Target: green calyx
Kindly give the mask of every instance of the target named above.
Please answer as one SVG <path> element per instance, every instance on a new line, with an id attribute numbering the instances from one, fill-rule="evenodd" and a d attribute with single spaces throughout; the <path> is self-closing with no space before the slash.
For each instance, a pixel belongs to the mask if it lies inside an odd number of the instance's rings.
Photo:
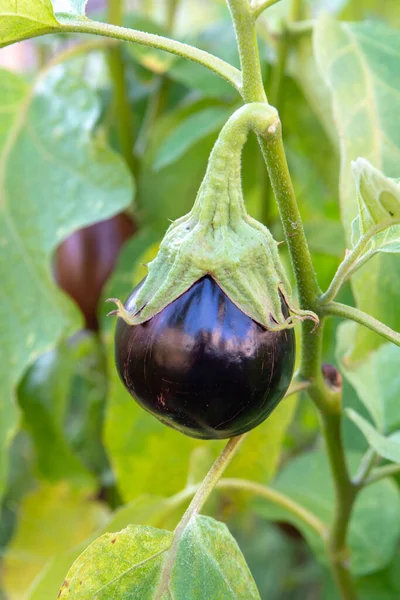
<path id="1" fill-rule="evenodd" d="M 134 310 L 128 312 L 119 300 L 113 299 L 119 309 L 112 312 L 133 326 L 147 321 L 180 296 L 204 275 L 210 275 L 236 306 L 255 321 L 271 331 L 293 327 L 298 320 L 310 318 L 318 323 L 318 317 L 310 311 L 303 311 L 293 306 L 290 297 L 290 288 L 278 255 L 278 245 L 267 228 L 247 214 L 242 193 L 241 178 L 241 152 L 250 129 L 266 139 L 275 133 L 280 124 L 276 110 L 265 103 L 252 103 L 238 109 L 230 118 L 223 128 L 209 158 L 207 170 L 192 210 L 186 215 L 173 222 L 161 243 L 158 255 L 148 266 L 148 275 L 136 297 Z M 283 296 L 289 312 L 289 317 L 282 304 Z"/>

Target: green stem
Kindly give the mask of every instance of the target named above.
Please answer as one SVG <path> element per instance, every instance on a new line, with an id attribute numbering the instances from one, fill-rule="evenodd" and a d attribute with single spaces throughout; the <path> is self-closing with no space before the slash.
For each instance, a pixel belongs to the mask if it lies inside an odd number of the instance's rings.
<path id="1" fill-rule="evenodd" d="M 136 167 L 133 152 L 134 143 L 133 118 L 131 107 L 127 95 L 126 84 L 125 67 L 122 54 L 122 48 L 119 46 L 108 49 L 108 61 L 111 78 L 113 82 L 114 104 L 115 109 L 114 112 L 117 123 L 118 135 L 121 151 L 126 163 L 134 175 L 136 171 Z"/>
<path id="2" fill-rule="evenodd" d="M 167 9 L 167 26 L 168 32 L 173 32 L 174 28 L 175 20 L 180 0 L 168 0 Z"/>
<path id="3" fill-rule="evenodd" d="M 373 252 L 367 250 L 369 244 L 374 237 L 386 229 L 392 226 L 400 223 L 400 219 L 389 219 L 391 220 L 381 222 L 370 229 L 363 235 L 351 251 L 347 255 L 338 268 L 327 291 L 321 296 L 320 300 L 321 304 L 326 304 L 334 300 L 340 289 L 347 279 L 359 269 L 368 259 L 372 257 Z"/>
<path id="4" fill-rule="evenodd" d="M 257 18 L 269 7 L 275 4 L 281 0 L 264 0 L 260 2 L 252 2 L 251 5 L 252 13 L 255 18 Z"/>
<path id="5" fill-rule="evenodd" d="M 359 488 L 363 486 L 375 464 L 378 458 L 379 458 L 373 448 L 369 448 L 365 453 L 360 463 L 358 470 L 356 474 L 352 480 L 353 485 Z"/>
<path id="6" fill-rule="evenodd" d="M 311 512 L 290 498 L 276 490 L 252 481 L 236 478 L 224 478 L 219 481 L 216 487 L 218 489 L 234 489 L 249 492 L 263 498 L 272 503 L 282 508 L 300 520 L 306 525 L 313 529 L 321 538 L 325 538 L 327 533 L 325 524 Z"/>
<path id="7" fill-rule="evenodd" d="M 121 44 L 109 48 L 108 53 L 108 61 L 111 78 L 113 82 L 114 103 L 115 109 L 114 113 L 117 121 L 118 134 L 121 152 L 132 174 L 136 175 L 136 165 L 133 152 L 134 143 L 133 118 L 131 107 L 128 98 L 125 70 Z M 113 25 L 121 25 L 123 17 L 123 4 L 122 0 L 108 0 L 108 22 Z"/>
<path id="8" fill-rule="evenodd" d="M 326 539 L 326 525 L 313 513 L 284 494 L 267 486 L 258 483 L 253 481 L 237 478 L 222 478 L 215 484 L 215 489 L 222 490 L 235 490 L 247 492 L 264 499 L 273 504 L 283 509 L 312 529 L 322 538 Z M 165 509 L 162 513 L 160 520 L 157 520 L 157 525 L 162 526 L 164 518 L 173 511 L 193 497 L 202 484 L 198 484 L 189 486 L 185 489 L 166 500 Z"/>
<path id="9" fill-rule="evenodd" d="M 256 18 L 252 11 L 248 0 L 227 0 L 235 28 L 242 71 L 242 94 L 245 102 L 266 102 L 267 100 L 263 84 L 261 72 L 261 66 L 259 56 L 256 29 Z"/>
<path id="10" fill-rule="evenodd" d="M 106 24 L 85 19 L 62 25 L 61 30 L 67 32 L 92 34 L 140 44 L 169 52 L 196 62 L 216 73 L 228 82 L 241 93 L 241 75 L 239 70 L 220 59 L 204 51 L 190 45 L 186 44 L 161 36 L 123 27 L 116 26 L 111 24 Z"/>
<path id="11" fill-rule="evenodd" d="M 393 476 L 400 473 L 400 464 L 390 464 L 374 469 L 369 477 L 365 480 L 364 485 L 369 485 L 378 481 L 384 478 Z"/>
<path id="12" fill-rule="evenodd" d="M 268 130 L 268 137 L 260 139 L 261 148 L 266 162 L 272 187 L 277 201 L 284 232 L 291 258 L 298 290 L 301 308 L 312 310 L 318 308 L 317 303 L 320 292 L 313 267 L 310 254 L 305 235 L 302 222 L 289 172 L 284 149 L 280 121 L 276 121 Z"/>
<path id="13" fill-rule="evenodd" d="M 108 23 L 115 25 L 121 25 L 123 16 L 123 0 L 108 0 L 107 13 L 107 19 Z"/>
<path id="14" fill-rule="evenodd" d="M 178 550 L 180 541 L 184 532 L 192 519 L 197 515 L 208 498 L 226 468 L 232 459 L 237 450 L 245 438 L 247 433 L 230 439 L 198 488 L 193 498 L 179 523 L 175 529 L 172 543 L 166 555 L 164 562 L 159 585 L 154 597 L 156 599 L 161 599 L 168 590 L 168 586 L 170 577 Z"/>
<path id="15" fill-rule="evenodd" d="M 321 357 L 323 322 L 313 334 L 313 326 L 306 320 L 302 325 L 302 341 L 300 375 L 311 382 L 308 391 L 321 414 L 322 427 L 325 439 L 330 466 L 335 487 L 336 500 L 334 520 L 327 539 L 328 556 L 337 585 L 343 600 L 356 600 L 356 595 L 348 568 L 346 540 L 346 535 L 356 492 L 351 483 L 346 463 L 341 434 L 341 393 L 330 390 L 324 382 L 321 372 Z M 300 306 L 303 309 L 318 312 L 320 291 L 315 274 L 286 160 L 282 138 L 280 121 L 278 121 L 268 129 L 270 135 L 265 139 L 259 140 L 267 166 L 272 186 L 278 205 L 286 241 L 288 246 L 298 290 Z M 262 83 L 255 31 L 255 15 L 253 11 L 249 19 L 249 5 L 247 0 L 227 0 L 233 17 L 237 37 L 242 68 L 243 86 L 243 96 L 246 102 L 262 101 L 263 94 L 260 89 Z M 253 60 L 256 53 L 258 60 Z"/>
<path id="16" fill-rule="evenodd" d="M 349 558 L 349 552 L 346 539 L 350 518 L 357 492 L 357 488 L 352 485 L 347 467 L 341 432 L 341 410 L 337 413 L 329 414 L 325 412 L 320 413 L 327 452 L 333 478 L 335 490 L 335 512 L 327 542 L 328 555 L 334 577 L 343 600 L 353 600 L 357 598 L 348 568 Z"/>
<path id="17" fill-rule="evenodd" d="M 368 328 L 381 336 L 387 340 L 399 346 L 400 346 L 400 334 L 373 317 L 357 308 L 352 307 L 347 305 L 335 302 L 330 302 L 329 304 L 323 305 L 321 309 L 324 315 L 331 316 L 336 316 L 352 320 Z"/>
<path id="18" fill-rule="evenodd" d="M 285 26 L 279 38 L 277 46 L 277 59 L 272 68 L 268 88 L 268 94 L 269 102 L 282 113 L 280 105 L 283 81 L 289 49 L 289 37 Z M 263 222 L 268 225 L 270 210 L 270 206 L 272 202 L 272 190 L 271 183 L 269 180 L 265 182 L 263 204 Z"/>

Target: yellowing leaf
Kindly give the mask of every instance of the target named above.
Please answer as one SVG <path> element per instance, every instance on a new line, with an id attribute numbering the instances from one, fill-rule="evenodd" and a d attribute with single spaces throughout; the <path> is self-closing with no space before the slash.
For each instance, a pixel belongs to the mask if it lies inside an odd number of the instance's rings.
<path id="1" fill-rule="evenodd" d="M 46 485 L 26 496 L 20 508 L 18 524 L 15 534 L 8 548 L 3 562 L 4 576 L 4 585 L 10 600 L 22 600 L 25 596 L 27 590 L 47 562 L 80 544 L 94 531 L 104 524 L 107 517 L 107 511 L 101 503 L 91 500 L 84 494 L 72 490 L 68 484 L 61 483 L 54 486 Z"/>

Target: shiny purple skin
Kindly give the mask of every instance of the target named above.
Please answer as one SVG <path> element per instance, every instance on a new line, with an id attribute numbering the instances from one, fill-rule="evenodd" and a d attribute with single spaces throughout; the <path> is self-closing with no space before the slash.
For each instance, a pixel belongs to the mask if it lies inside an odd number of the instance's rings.
<path id="1" fill-rule="evenodd" d="M 192 437 L 206 439 L 219 439 L 233 437 L 252 429 L 265 420 L 285 394 L 292 378 L 295 356 L 295 339 L 293 330 L 267 331 L 237 308 L 210 276 L 199 280 L 185 293 L 148 321 L 133 327 L 118 319 L 115 337 L 115 359 L 119 374 L 128 391 L 141 406 L 164 423 Z M 125 303 L 127 310 L 131 308 L 140 283 Z"/>

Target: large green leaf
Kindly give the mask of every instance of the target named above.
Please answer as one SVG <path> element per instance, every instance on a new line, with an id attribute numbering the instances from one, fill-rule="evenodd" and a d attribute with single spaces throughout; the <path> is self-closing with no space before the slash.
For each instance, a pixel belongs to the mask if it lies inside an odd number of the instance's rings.
<path id="1" fill-rule="evenodd" d="M 167 558 L 173 537 L 171 532 L 147 527 L 131 525 L 117 534 L 106 534 L 94 542 L 76 561 L 67 575 L 60 591 L 60 598 L 72 598 L 76 600 L 88 600 L 95 596 L 99 600 L 113 597 L 119 600 L 149 600 L 154 598 L 159 584 L 162 567 Z M 243 557 L 235 541 L 225 525 L 207 517 L 199 516 L 192 518 L 179 541 L 176 555 L 168 582 L 169 597 L 178 600 L 208 600 L 209 598 L 244 599 L 248 600 L 259 599 L 259 594 Z"/>
<path id="2" fill-rule="evenodd" d="M 363 157 L 388 177 L 396 178 L 400 176 L 399 158 L 400 154 L 400 126 L 398 116 L 398 97 L 400 93 L 400 76 L 398 66 L 400 58 L 400 40 L 398 32 L 378 22 L 359 24 L 339 23 L 325 16 L 316 23 L 314 42 L 318 65 L 331 94 L 335 119 L 341 142 L 341 172 L 340 187 L 342 218 L 349 243 L 351 235 L 351 223 L 357 215 L 357 197 L 351 171 L 351 161 Z M 400 276 L 400 263 L 397 257 L 379 254 L 368 267 L 359 271 L 352 280 L 357 306 L 396 329 L 400 329 L 400 314 L 397 308 L 400 298 L 399 287 L 396 282 Z M 358 327 L 353 356 L 365 356 L 371 348 L 378 347 L 380 338 L 368 330 Z"/>
<path id="3" fill-rule="evenodd" d="M 337 359 L 341 367 L 341 371 L 355 389 L 360 399 L 368 410 L 379 431 L 385 433 L 390 433 L 400 428 L 399 398 L 400 378 L 399 364 L 400 356 L 400 347 L 387 342 L 368 355 L 367 359 L 359 362 L 352 360 L 352 345 L 355 341 L 355 323 L 342 323 L 338 330 Z"/>
<path id="4" fill-rule="evenodd" d="M 73 491 L 65 481 L 55 485 L 46 485 L 25 496 L 24 500 L 20 509 L 18 525 L 13 538 L 7 549 L 3 565 L 4 583 L 9 599 L 18 600 L 25 596 L 28 588 L 49 560 L 53 560 L 57 557 L 79 545 L 94 531 L 104 524 L 107 518 L 107 510 L 97 501 L 89 500 L 85 491 Z"/>
<path id="5" fill-rule="evenodd" d="M 367 574 L 383 568 L 390 562 L 396 550 L 400 534 L 400 495 L 397 486 L 391 480 L 385 480 L 365 488 L 358 497 L 350 523 L 349 542 L 351 553 L 351 570 L 358 575 Z M 333 520 L 335 496 L 326 455 L 321 452 L 310 452 L 292 460 L 281 472 L 272 486 L 299 503 L 321 519 L 327 525 Z M 318 537 L 312 529 L 284 509 L 260 500 L 257 504 L 257 510 L 268 519 L 285 520 L 294 524 L 304 533 L 320 560 L 325 560 L 324 540 Z M 352 473 L 356 470 L 362 456 L 358 454 L 350 454 L 348 458 Z"/>
<path id="6" fill-rule="evenodd" d="M 1 367 L 0 444 L 1 448 L 0 489 L 4 478 L 5 456 L 4 448 L 16 424 L 16 410 L 12 400 L 15 385 L 28 365 L 41 353 L 54 345 L 61 336 L 79 326 L 80 321 L 77 311 L 58 290 L 51 276 L 51 255 L 57 245 L 74 230 L 112 215 L 128 206 L 132 197 L 132 182 L 128 171 L 120 157 L 92 135 L 100 110 L 99 100 L 76 70 L 71 74 L 68 65 L 55 67 L 39 78 L 31 90 L 20 78 L 5 71 L 0 72 L 2 94 L 0 102 L 5 110 L 1 111 L 0 144 L 0 241 L 3 254 L 8 259 L 1 262 L 0 345 Z"/>

